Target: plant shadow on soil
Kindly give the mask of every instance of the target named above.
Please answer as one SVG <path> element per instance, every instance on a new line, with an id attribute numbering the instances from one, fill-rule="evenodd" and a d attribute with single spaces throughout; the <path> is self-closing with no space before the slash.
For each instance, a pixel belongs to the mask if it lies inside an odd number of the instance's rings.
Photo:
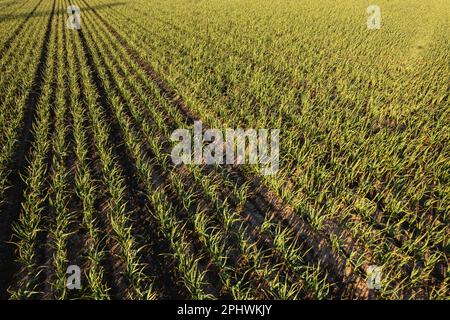
<path id="1" fill-rule="evenodd" d="M 3 22 L 10 20 L 25 19 L 29 17 L 29 12 L 23 12 L 25 13 L 11 14 L 0 14 L 0 21 Z M 115 3 L 110 3 L 99 5 L 92 6 L 91 8 L 82 8 L 82 12 L 84 11 L 95 10 L 114 7 L 118 6 L 122 6 L 126 4 L 125 2 L 119 2 Z M 47 16 L 51 15 L 51 11 L 41 11 L 37 10 L 37 11 L 33 13 L 33 17 Z M 54 14 L 58 15 L 61 14 L 67 14 L 67 10 L 55 10 Z"/>

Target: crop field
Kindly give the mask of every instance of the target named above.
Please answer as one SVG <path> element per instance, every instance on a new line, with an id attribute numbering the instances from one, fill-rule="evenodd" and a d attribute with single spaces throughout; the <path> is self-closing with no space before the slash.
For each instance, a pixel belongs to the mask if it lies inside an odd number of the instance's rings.
<path id="1" fill-rule="evenodd" d="M 449 299 L 450 205 L 450 1 L 327 0 L 0 0 L 0 299 Z M 263 163 L 174 163 L 174 130 L 191 129 L 201 121 L 204 130 L 233 128 L 280 130 L 277 171 L 265 175 Z M 381 28 L 368 29 L 369 5 L 381 7 Z"/>

